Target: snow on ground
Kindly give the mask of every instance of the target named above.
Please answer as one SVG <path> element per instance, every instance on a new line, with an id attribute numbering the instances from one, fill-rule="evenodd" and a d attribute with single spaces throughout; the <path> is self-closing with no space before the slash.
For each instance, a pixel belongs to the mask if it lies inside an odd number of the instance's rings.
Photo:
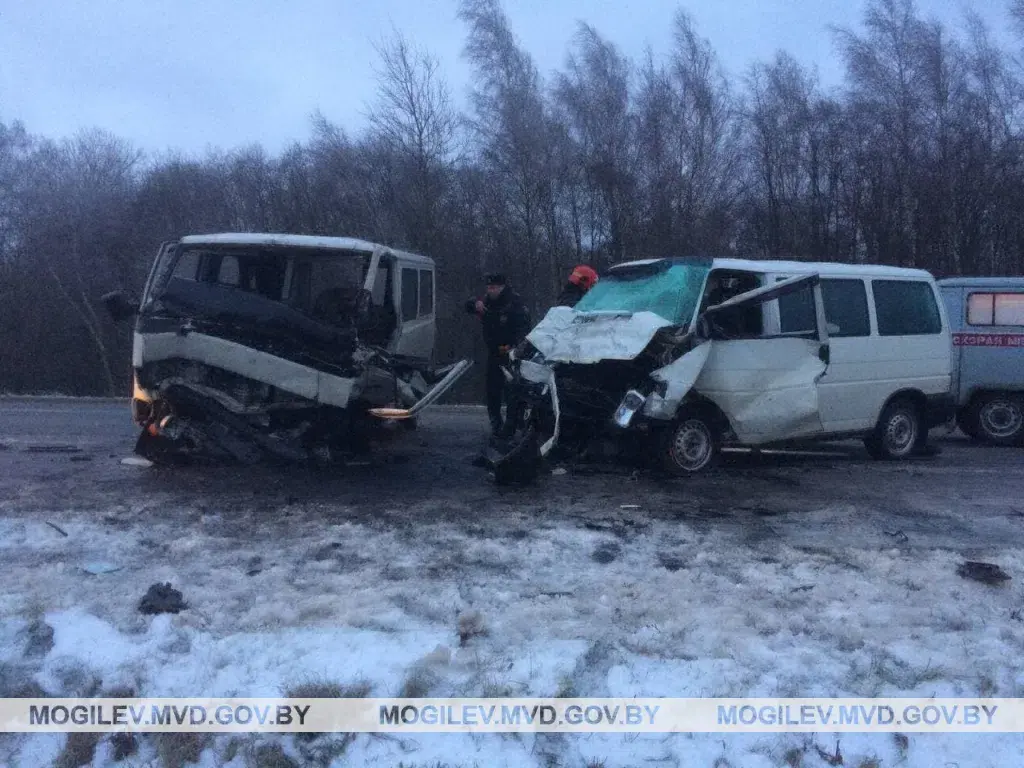
<path id="1" fill-rule="evenodd" d="M 368 685 L 368 696 L 399 696 L 413 688 L 428 696 L 984 696 L 1024 696 L 1024 677 L 1017 662 L 1024 648 L 1020 584 L 992 588 L 957 576 L 958 556 L 942 550 L 794 548 L 771 541 L 745 545 L 713 528 L 700 531 L 683 522 L 656 521 L 594 530 L 563 520 L 521 519 L 502 531 L 444 523 L 328 523 L 314 514 L 239 528 L 239 521 L 206 509 L 173 523 L 142 502 L 96 520 L 68 511 L 48 517 L 0 517 L 0 696 L 39 687 L 48 695 L 69 695 L 126 688 L 142 696 L 277 696 L 304 682 Z M 289 737 L 215 737 L 200 751 L 200 766 L 271 765 L 256 758 L 259 746 L 310 765 L 317 750 L 336 766 L 703 766 L 707 768 L 827 765 L 817 748 L 833 753 L 838 739 L 846 766 L 1019 766 L 1024 742 L 1019 736 L 909 735 L 906 744 L 888 734 L 608 735 L 427 735 L 324 737 L 309 742 Z M 67 739 L 61 735 L 0 736 L 0 766 L 52 765 Z M 169 582 L 183 592 L 189 608 L 178 615 L 143 616 L 135 608 L 153 582 Z M 138 751 L 120 765 L 170 764 L 155 739 L 144 737 Z M 460 647 L 456 619 L 466 611 L 479 611 L 486 631 Z M 999 552 L 999 563 L 1010 573 L 1024 570 L 1021 551 Z M 52 648 L 33 641 L 39 619 L 53 628 Z M 114 765 L 109 741 L 96 748 L 92 765 Z M 81 570 L 88 563 L 110 563 L 121 570 L 94 576 Z"/>

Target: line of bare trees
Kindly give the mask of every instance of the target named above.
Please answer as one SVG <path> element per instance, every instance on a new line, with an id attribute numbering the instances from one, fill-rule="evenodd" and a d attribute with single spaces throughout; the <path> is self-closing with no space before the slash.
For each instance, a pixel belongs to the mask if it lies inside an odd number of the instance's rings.
<path id="1" fill-rule="evenodd" d="M 632 258 L 696 254 L 886 263 L 927 268 L 936 274 L 1024 274 L 1024 76 L 1011 54 L 998 47 L 975 15 L 954 31 L 922 18 L 909 0 L 870 0 L 860 29 L 832 31 L 847 70 L 843 87 L 825 92 L 813 72 L 783 52 L 732 81 L 723 74 L 714 52 L 682 10 L 675 16 L 672 50 L 633 62 L 597 30 L 581 23 L 561 70 L 546 79 L 512 33 L 498 0 L 462 0 L 459 14 L 468 31 L 464 54 L 474 73 L 469 109 L 459 113 L 433 55 L 396 33 L 379 45 L 378 91 L 364 133 L 352 137 L 322 116 L 314 117 L 309 137 L 273 157 L 258 145 L 197 157 L 147 156 L 121 138 L 93 130 L 62 141 L 30 135 L 19 122 L 0 122 L 0 392 L 127 393 L 131 334 L 107 320 L 97 299 L 111 288 L 140 289 L 159 242 L 193 232 L 268 231 L 358 236 L 430 254 L 439 264 L 439 360 L 474 353 L 478 330 L 459 310 L 486 270 L 506 270 L 539 317 L 574 263 L 606 264 Z M 1016 0 L 1010 11 L 1024 21 L 1024 0 Z"/>

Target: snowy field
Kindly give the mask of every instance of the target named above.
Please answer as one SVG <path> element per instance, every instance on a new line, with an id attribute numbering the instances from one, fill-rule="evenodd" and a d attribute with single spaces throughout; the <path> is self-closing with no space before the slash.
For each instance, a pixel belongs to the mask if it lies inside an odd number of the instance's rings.
<path id="1" fill-rule="evenodd" d="M 86 460 L 14 447 L 0 453 L 0 696 L 60 695 L 225 696 L 334 695 L 691 697 L 788 696 L 1023 696 L 1024 467 L 1019 454 L 946 442 L 941 457 L 904 466 L 874 464 L 858 456 L 736 462 L 710 478 L 675 485 L 624 475 L 566 473 L 531 491 L 512 493 L 494 488 L 465 461 L 474 448 L 461 425 L 424 424 L 414 454 L 330 479 L 188 470 L 174 473 L 119 465 L 131 447 L 106 432 L 84 442 Z M 1024 765 L 1024 738 L 1013 735 L 823 734 L 360 736 L 143 735 L 133 744 L 61 735 L 0 735 L 0 765 L 9 766 L 416 766 L 566 766 L 699 766 L 710 768 L 835 765 L 837 743 L 845 767 Z M 146 616 L 136 606 L 154 582 L 171 582 L 189 603 L 178 615 Z M 956 571 L 965 558 L 997 563 L 1012 579 L 997 587 L 960 577 Z"/>

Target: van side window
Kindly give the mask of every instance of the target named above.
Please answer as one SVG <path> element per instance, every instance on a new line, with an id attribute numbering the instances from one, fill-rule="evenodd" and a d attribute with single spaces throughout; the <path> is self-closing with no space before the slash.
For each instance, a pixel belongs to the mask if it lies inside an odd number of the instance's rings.
<path id="1" fill-rule="evenodd" d="M 826 321 L 830 324 L 829 337 L 854 337 L 871 335 L 866 289 L 862 280 L 842 278 L 821 279 L 821 285 Z M 809 288 L 779 297 L 780 332 L 784 334 L 800 334 L 815 333 L 817 324 L 813 291 Z"/>
<path id="2" fill-rule="evenodd" d="M 761 274 L 742 271 L 714 270 L 709 276 L 701 306 L 701 311 L 710 306 L 716 305 L 744 293 L 760 287 L 764 278 Z M 758 338 L 764 334 L 763 319 L 764 306 L 760 304 L 750 306 L 738 307 L 717 315 L 714 322 L 723 337 L 735 340 Z"/>
<path id="3" fill-rule="evenodd" d="M 428 316 L 433 313 L 433 285 L 432 272 L 425 270 L 419 270 L 419 317 Z"/>
<path id="4" fill-rule="evenodd" d="M 813 291 L 809 287 L 795 292 L 779 297 L 778 304 L 780 323 L 780 333 L 785 334 L 815 333 L 817 325 Z M 777 282 L 783 280 L 788 278 L 779 278 Z"/>
<path id="5" fill-rule="evenodd" d="M 402 321 L 408 321 L 415 320 L 417 316 L 419 287 L 418 282 L 418 270 L 411 268 L 402 268 L 402 294 L 401 298 L 402 316 Z"/>
<path id="6" fill-rule="evenodd" d="M 972 325 L 997 326 L 1024 326 L 1024 293 L 971 293 L 968 298 L 968 324 Z"/>
<path id="7" fill-rule="evenodd" d="M 880 280 L 873 280 L 872 283 L 879 336 L 924 335 L 937 334 L 941 332 L 941 318 L 935 296 L 930 284 L 922 281 Z"/>
<path id="8" fill-rule="evenodd" d="M 821 283 L 826 321 L 830 324 L 829 337 L 862 337 L 870 335 L 870 323 L 865 283 L 858 279 L 823 279 Z"/>

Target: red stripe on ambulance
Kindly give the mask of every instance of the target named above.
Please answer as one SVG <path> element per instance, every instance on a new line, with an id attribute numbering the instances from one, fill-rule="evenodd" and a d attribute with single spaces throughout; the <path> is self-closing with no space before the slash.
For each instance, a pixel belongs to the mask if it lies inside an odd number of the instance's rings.
<path id="1" fill-rule="evenodd" d="M 966 333 L 953 333 L 953 346 L 1005 347 L 1024 347 L 1024 334 L 988 334 Z"/>

